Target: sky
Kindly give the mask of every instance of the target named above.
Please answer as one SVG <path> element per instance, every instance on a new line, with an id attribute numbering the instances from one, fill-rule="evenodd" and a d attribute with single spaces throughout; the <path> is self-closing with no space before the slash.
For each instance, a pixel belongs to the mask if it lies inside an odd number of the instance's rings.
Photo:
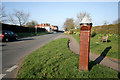
<path id="1" fill-rule="evenodd" d="M 50 23 L 52 25 L 58 25 L 59 29 L 62 30 L 62 27 L 67 17 L 68 18 L 73 18 L 74 20 L 74 21 L 78 18 L 75 16 L 81 12 L 85 12 L 89 13 L 92 19 L 93 26 L 96 26 L 103 25 L 106 20 L 110 25 L 114 21 L 118 19 L 118 2 L 2 2 L 3 3 L 1 4 L 5 6 L 5 10 L 6 14 L 13 13 L 14 9 L 17 10 L 21 10 L 25 12 L 26 13 L 30 13 L 30 21 L 33 20 L 37 21 L 39 24 L 42 23 Z"/>

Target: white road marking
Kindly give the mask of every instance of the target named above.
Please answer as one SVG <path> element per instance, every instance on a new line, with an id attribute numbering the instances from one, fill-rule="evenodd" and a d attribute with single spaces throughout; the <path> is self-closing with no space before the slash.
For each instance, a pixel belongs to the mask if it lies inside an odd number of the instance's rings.
<path id="1" fill-rule="evenodd" d="M 6 70 L 6 72 L 11 72 L 12 71 L 18 67 L 19 66 L 15 65 L 14 66 Z"/>
<path id="2" fill-rule="evenodd" d="M 6 75 L 7 74 L 0 74 L 0 80 Z"/>

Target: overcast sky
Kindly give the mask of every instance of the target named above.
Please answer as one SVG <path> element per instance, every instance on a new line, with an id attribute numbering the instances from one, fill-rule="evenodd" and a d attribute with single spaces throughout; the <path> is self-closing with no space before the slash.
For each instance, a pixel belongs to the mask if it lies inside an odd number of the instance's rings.
<path id="1" fill-rule="evenodd" d="M 14 9 L 18 10 L 22 10 L 27 13 L 28 11 L 30 14 L 30 20 L 36 20 L 39 24 L 42 23 L 50 23 L 52 25 L 58 25 L 61 30 L 66 18 L 72 18 L 75 20 L 76 20 L 76 15 L 81 12 L 88 12 L 91 16 L 93 24 L 93 26 L 102 25 L 103 25 L 104 21 L 107 21 L 109 23 L 114 23 L 112 22 L 118 19 L 118 2 L 3 2 L 1 3 L 5 6 L 5 10 L 7 14 L 10 13 L 11 13 L 15 10 Z"/>

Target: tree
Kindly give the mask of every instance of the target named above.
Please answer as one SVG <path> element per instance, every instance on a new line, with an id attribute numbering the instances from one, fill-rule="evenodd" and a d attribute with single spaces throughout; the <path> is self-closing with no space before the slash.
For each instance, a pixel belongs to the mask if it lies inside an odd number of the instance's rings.
<path id="1" fill-rule="evenodd" d="M 28 22 L 29 18 L 29 15 L 30 17 L 29 13 L 26 13 L 22 11 L 14 10 L 14 12 L 13 13 L 8 15 L 8 19 L 10 23 L 15 24 L 15 25 L 18 24 L 21 26 L 26 26 L 24 25 Z"/>
<path id="2" fill-rule="evenodd" d="M 76 19 L 74 26 L 75 24 L 75 27 L 79 28 L 80 26 L 80 24 L 79 24 L 82 20 L 84 17 L 85 16 L 86 16 L 91 20 L 92 20 L 90 14 L 86 12 L 79 12 L 81 13 L 77 14 L 77 21 Z"/>
<path id="3" fill-rule="evenodd" d="M 77 19 L 74 23 L 74 27 L 77 28 L 79 28 L 79 20 Z"/>
<path id="4" fill-rule="evenodd" d="M 107 21 L 104 21 L 104 26 L 105 26 L 109 23 Z"/>
<path id="5" fill-rule="evenodd" d="M 85 16 L 87 16 L 91 21 L 91 17 L 89 13 L 85 12 L 79 12 L 81 13 L 77 14 L 77 18 L 79 21 L 80 23 L 81 21 L 84 17 Z"/>
<path id="6" fill-rule="evenodd" d="M 4 5 L 3 7 L 1 3 L 0 6 L 0 23 L 2 23 L 7 20 L 3 19 L 7 16 L 5 13 L 5 9 L 4 11 L 5 7 Z"/>
<path id="7" fill-rule="evenodd" d="M 67 31 L 71 29 L 74 29 L 74 25 L 73 18 L 67 18 L 65 22 L 64 21 L 64 26 L 63 27 L 65 31 Z"/>
<path id="8" fill-rule="evenodd" d="M 35 27 L 36 24 L 37 26 L 38 22 L 33 20 L 30 22 L 26 23 L 26 27 Z"/>

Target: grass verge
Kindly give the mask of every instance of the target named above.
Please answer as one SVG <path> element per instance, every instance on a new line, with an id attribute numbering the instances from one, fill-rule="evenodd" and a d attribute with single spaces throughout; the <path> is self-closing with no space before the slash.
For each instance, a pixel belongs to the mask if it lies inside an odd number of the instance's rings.
<path id="1" fill-rule="evenodd" d="M 109 36 L 108 38 L 108 42 L 107 43 L 105 42 L 101 43 L 103 42 L 98 42 L 98 40 L 99 34 L 95 35 L 97 36 L 91 37 L 90 42 L 90 51 L 98 54 L 104 54 L 105 56 L 112 57 L 118 59 L 120 59 L 120 57 L 117 55 L 120 55 L 120 53 L 118 53 L 118 36 L 117 35 Z M 79 35 L 72 34 L 74 35 L 72 35 L 80 44 L 80 40 Z"/>
<path id="2" fill-rule="evenodd" d="M 107 42 L 103 42 L 103 43 L 98 41 L 98 38 L 99 34 L 95 36 L 96 37 L 91 38 L 90 42 L 91 40 L 90 45 L 91 48 L 90 48 L 92 52 L 93 52 L 106 55 L 106 56 L 111 57 L 118 59 L 120 59 L 120 57 L 117 55 L 119 55 L 118 50 L 118 37 L 114 36 L 109 36 L 108 38 L 108 42 L 106 43 Z M 98 42 L 98 43 L 97 44 L 97 42 Z"/>
<path id="3" fill-rule="evenodd" d="M 52 41 L 49 43 L 40 48 L 33 52 L 28 56 L 26 58 L 24 61 L 22 66 L 18 73 L 17 78 L 118 78 L 118 72 L 111 69 L 107 67 L 97 64 L 93 63 L 95 62 L 90 61 L 89 65 L 89 69 L 91 70 L 85 72 L 83 71 L 79 71 L 78 69 L 79 61 L 79 57 L 78 55 L 73 53 L 69 50 L 68 45 L 69 39 L 67 38 L 61 38 L 63 39 L 59 39 Z"/>

